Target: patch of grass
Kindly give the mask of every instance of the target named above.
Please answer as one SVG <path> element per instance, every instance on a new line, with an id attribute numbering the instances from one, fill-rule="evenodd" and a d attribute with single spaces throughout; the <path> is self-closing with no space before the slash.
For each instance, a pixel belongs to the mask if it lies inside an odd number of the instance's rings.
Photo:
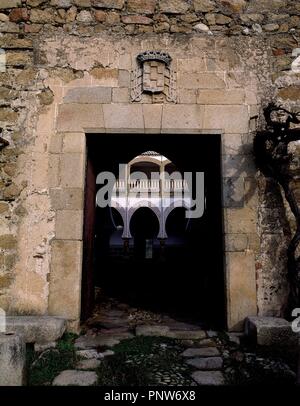
<path id="1" fill-rule="evenodd" d="M 74 346 L 76 335 L 72 334 L 65 334 L 58 343 L 56 348 L 47 350 L 40 354 L 34 352 L 33 348 L 29 348 L 27 351 L 28 379 L 29 386 L 45 386 L 50 385 L 55 377 L 62 371 L 68 369 L 73 369 L 76 361 Z"/>
<path id="2" fill-rule="evenodd" d="M 120 353 L 113 356 L 106 358 L 101 364 L 97 371 L 99 379 L 99 386 L 145 386 L 149 385 L 154 384 L 148 371 L 141 365 L 134 365 L 126 363 L 127 359 L 126 355 Z"/>
<path id="3" fill-rule="evenodd" d="M 184 348 L 175 340 L 162 337 L 146 337 L 140 336 L 132 339 L 124 340 L 113 348 L 115 355 L 105 358 L 98 369 L 99 385 L 104 386 L 146 386 L 159 384 L 155 376 L 155 372 L 171 374 L 180 369 L 180 373 L 188 375 L 189 368 L 183 364 L 180 354 Z"/>

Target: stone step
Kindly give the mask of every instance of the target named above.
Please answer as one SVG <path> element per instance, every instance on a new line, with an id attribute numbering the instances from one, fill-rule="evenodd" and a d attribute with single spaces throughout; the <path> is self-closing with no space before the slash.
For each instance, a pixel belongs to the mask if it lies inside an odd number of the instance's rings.
<path id="1" fill-rule="evenodd" d="M 206 338 L 206 333 L 202 330 L 190 330 L 178 329 L 180 330 L 173 329 L 168 326 L 164 325 L 143 325 L 136 327 L 136 336 L 161 336 L 171 338 L 186 340 L 194 339 L 198 340 L 199 339 Z"/>
<path id="2" fill-rule="evenodd" d="M 215 386 L 221 386 L 225 384 L 225 380 L 223 375 L 222 372 L 218 371 L 197 371 L 192 374 L 192 377 L 198 385 Z"/>
<path id="3" fill-rule="evenodd" d="M 134 337 L 132 334 L 127 332 L 128 333 L 112 334 L 100 334 L 95 336 L 85 335 L 78 338 L 75 342 L 75 348 L 84 350 L 86 349 L 90 349 L 100 347 L 112 347 L 120 343 L 121 340 L 132 338 Z"/>
<path id="4" fill-rule="evenodd" d="M 62 318 L 49 316 L 6 316 L 6 331 L 14 333 L 21 335 L 26 343 L 37 343 L 42 344 L 56 341 L 57 340 L 62 337 L 66 329 L 66 320 Z"/>
<path id="5" fill-rule="evenodd" d="M 217 348 L 213 347 L 206 347 L 208 348 L 202 347 L 204 348 L 189 348 L 184 351 L 181 355 L 188 358 L 191 357 L 212 357 L 220 355 L 219 351 Z"/>
<path id="6" fill-rule="evenodd" d="M 216 370 L 221 369 L 223 365 L 223 361 L 221 357 L 207 357 L 203 358 L 197 357 L 198 358 L 193 358 L 186 360 L 187 364 L 195 367 L 200 370 Z"/>
<path id="7" fill-rule="evenodd" d="M 92 371 L 84 371 L 70 370 L 66 370 L 62 372 L 61 372 L 54 380 L 52 384 L 54 386 L 93 386 L 97 384 L 98 378 L 96 372 Z"/>

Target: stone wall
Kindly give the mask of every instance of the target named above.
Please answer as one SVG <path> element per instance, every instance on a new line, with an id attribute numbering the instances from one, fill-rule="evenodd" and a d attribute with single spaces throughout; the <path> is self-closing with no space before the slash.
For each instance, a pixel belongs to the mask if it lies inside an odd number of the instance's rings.
<path id="1" fill-rule="evenodd" d="M 118 131 L 128 124 L 128 106 L 140 106 L 132 117 L 134 125 L 131 130 L 152 131 L 223 130 L 223 159 L 225 240 L 227 264 L 234 271 L 227 277 L 227 293 L 231 302 L 233 325 L 247 310 L 247 303 L 239 316 L 238 304 L 244 294 L 252 297 L 260 314 L 280 315 L 287 293 L 285 247 L 290 234 L 289 224 L 279 191 L 256 171 L 251 149 L 253 135 L 258 128 L 263 126 L 262 107 L 275 98 L 289 108 L 299 108 L 300 75 L 292 72 L 293 50 L 299 47 L 300 19 L 300 6 L 297 1 L 277 0 L 223 0 L 219 1 L 205 0 L 0 0 L 0 46 L 6 53 L 6 71 L 0 74 L 0 118 L 1 136 L 10 142 L 0 153 L 0 305 L 12 313 L 59 313 L 57 305 L 59 298 L 70 293 L 70 285 L 75 289 L 77 303 L 70 297 L 69 319 L 75 320 L 78 313 L 79 274 L 73 287 L 73 275 L 62 274 L 68 265 L 59 253 L 64 253 L 79 264 L 81 260 L 81 230 L 64 228 L 61 221 L 68 216 L 79 215 L 77 224 L 83 221 L 79 212 L 83 204 L 82 182 L 78 184 L 75 178 L 84 165 L 82 130 Z M 174 105 L 145 96 L 141 104 L 130 102 L 130 72 L 136 68 L 136 55 L 146 49 L 160 49 L 170 53 L 177 72 L 177 102 L 181 115 Z M 241 281 L 248 278 L 250 287 L 231 297 L 231 291 L 239 292 Z M 114 113 L 110 106 L 121 108 L 116 118 L 119 127 L 112 130 Z M 58 279 L 65 288 L 57 292 L 51 283 Z M 253 276 L 256 280 L 257 298 L 253 296 Z M 241 273 L 242 267 L 250 271 L 245 275 Z"/>

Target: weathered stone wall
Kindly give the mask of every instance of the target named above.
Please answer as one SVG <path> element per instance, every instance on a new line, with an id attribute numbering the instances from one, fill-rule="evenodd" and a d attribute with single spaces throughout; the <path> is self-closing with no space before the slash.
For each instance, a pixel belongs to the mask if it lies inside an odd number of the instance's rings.
<path id="1" fill-rule="evenodd" d="M 300 74 L 291 73 L 292 51 L 299 46 L 300 20 L 300 6 L 297 1 L 237 0 L 168 0 L 0 0 L 0 47 L 6 51 L 6 71 L 0 74 L 0 126 L 3 130 L 1 136 L 11 144 L 0 151 L 0 305 L 11 312 L 35 314 L 58 313 L 60 297 L 69 297 L 69 307 L 65 313 L 68 318 L 76 320 L 80 286 L 68 269 L 81 261 L 81 235 L 83 192 L 80 172 L 84 174 L 84 148 L 81 133 L 91 128 L 107 131 L 123 129 L 128 121 L 124 116 L 132 114 L 133 130 L 154 131 L 203 129 L 208 130 L 221 129 L 223 134 L 224 217 L 227 266 L 234 271 L 227 278 L 227 293 L 230 299 L 234 325 L 247 310 L 247 306 L 239 313 L 239 301 L 249 293 L 261 314 L 279 315 L 287 293 L 285 247 L 290 233 L 281 196 L 270 180 L 265 180 L 256 172 L 251 147 L 253 134 L 262 124 L 262 106 L 276 98 L 288 107 L 299 108 Z M 136 55 L 146 49 L 160 49 L 170 53 L 177 72 L 177 92 L 180 115 L 176 106 L 146 97 L 142 101 L 143 109 L 130 102 L 130 73 L 136 66 Z M 239 291 L 241 282 L 249 279 L 249 288 L 231 297 L 231 291 Z M 257 300 L 253 295 L 253 276 L 257 286 Z M 56 290 L 55 279 L 60 282 L 63 290 Z M 110 106 L 121 108 L 117 116 Z M 70 226 L 69 218 L 80 227 Z M 249 269 L 247 274 L 242 274 L 241 269 Z"/>

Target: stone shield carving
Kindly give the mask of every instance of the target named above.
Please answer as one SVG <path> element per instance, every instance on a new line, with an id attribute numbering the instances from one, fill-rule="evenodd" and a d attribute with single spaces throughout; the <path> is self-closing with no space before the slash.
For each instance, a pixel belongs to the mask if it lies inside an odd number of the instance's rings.
<path id="1" fill-rule="evenodd" d="M 137 69 L 132 72 L 131 87 L 131 101 L 136 102 L 141 101 L 143 93 L 153 94 L 163 96 L 157 100 L 162 100 L 165 95 L 166 101 L 176 103 L 176 73 L 170 66 L 172 59 L 168 54 L 160 51 L 147 51 L 138 55 L 137 58 L 138 65 Z"/>

